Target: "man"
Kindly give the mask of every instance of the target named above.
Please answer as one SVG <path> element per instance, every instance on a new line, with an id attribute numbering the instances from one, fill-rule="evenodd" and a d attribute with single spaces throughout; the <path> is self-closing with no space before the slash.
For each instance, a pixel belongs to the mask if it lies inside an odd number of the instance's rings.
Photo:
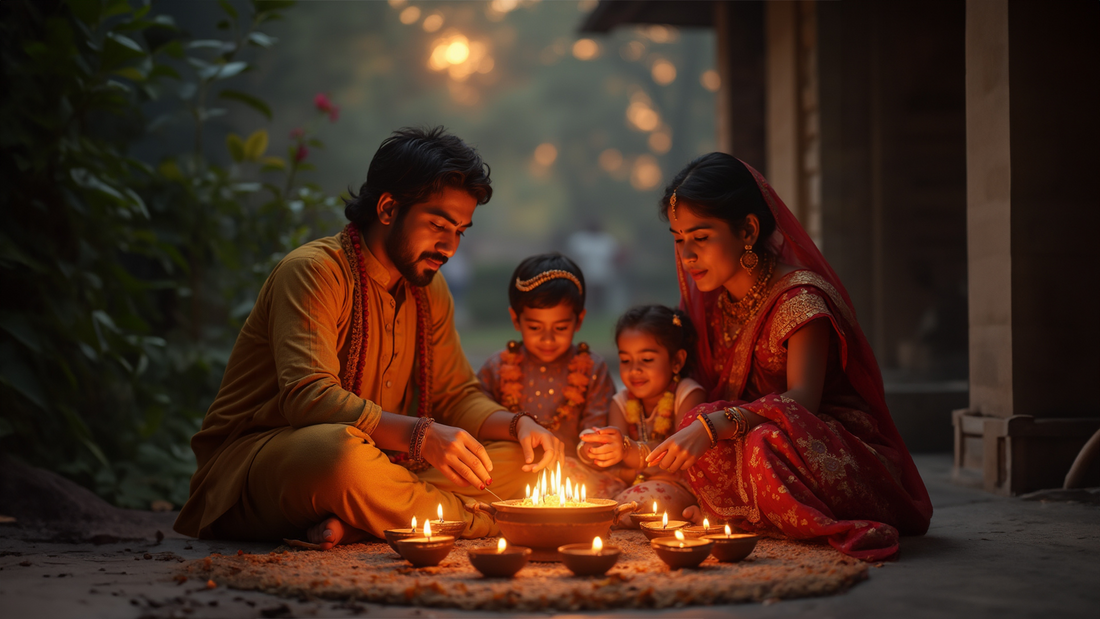
<path id="1" fill-rule="evenodd" d="M 441 127 L 430 130 L 401 129 L 384 141 L 373 158 L 359 194 L 348 201 L 344 212 L 351 223 L 341 234 L 311 242 L 291 252 L 273 269 L 235 345 L 219 392 L 192 444 L 199 466 L 174 529 L 192 536 L 243 539 L 275 539 L 302 535 L 326 548 L 408 525 L 414 515 L 422 522 L 443 506 L 446 519 L 466 519 L 466 538 L 495 533 L 495 526 L 484 514 L 470 515 L 461 508 L 466 499 L 491 500 L 487 486 L 504 498 L 520 496 L 537 471 L 561 457 L 562 443 L 528 416 L 513 415 L 483 394 L 459 344 L 453 321 L 453 302 L 444 279 L 434 275 L 455 251 L 478 205 L 488 203 L 492 192 L 487 167 L 474 150 Z M 542 448 L 542 458 L 535 463 L 535 448 Z"/>

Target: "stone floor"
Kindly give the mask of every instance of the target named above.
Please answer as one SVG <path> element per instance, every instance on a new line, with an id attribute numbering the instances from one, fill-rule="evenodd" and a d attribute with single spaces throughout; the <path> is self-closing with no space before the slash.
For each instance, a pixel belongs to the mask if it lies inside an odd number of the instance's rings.
<path id="1" fill-rule="evenodd" d="M 1096 617 L 1100 604 L 1100 508 L 1093 504 L 1001 498 L 950 483 L 950 457 L 939 455 L 916 458 L 937 509 L 927 536 L 903 539 L 901 560 L 872 569 L 870 579 L 842 595 L 823 598 L 717 607 L 695 607 L 651 612 L 591 613 L 576 616 L 628 616 L 721 618 L 792 617 L 830 618 L 835 617 Z M 485 616 L 446 610 L 281 599 L 269 595 L 218 588 L 208 589 L 192 580 L 179 585 L 171 579 L 178 562 L 171 555 L 187 559 L 200 558 L 212 552 L 268 552 L 274 545 L 199 542 L 170 535 L 158 544 L 61 544 L 23 541 L 12 535 L 13 527 L 0 526 L 0 615 L 6 618 L 302 617 L 335 617 L 346 616 L 440 618 Z"/>

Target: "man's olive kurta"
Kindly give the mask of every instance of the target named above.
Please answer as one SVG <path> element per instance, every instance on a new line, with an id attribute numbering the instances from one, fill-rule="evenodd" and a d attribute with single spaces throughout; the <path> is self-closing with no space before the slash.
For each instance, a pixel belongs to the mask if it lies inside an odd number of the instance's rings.
<path id="1" fill-rule="evenodd" d="M 402 280 L 390 295 L 388 273 L 363 245 L 369 284 L 364 306 L 369 312 L 369 330 L 360 393 L 349 393 L 340 384 L 351 344 L 353 299 L 359 288 L 338 235 L 313 241 L 291 252 L 276 266 L 266 282 L 234 346 L 220 390 L 191 444 L 199 465 L 190 485 L 190 497 L 177 519 L 174 529 L 187 535 L 209 537 L 217 520 L 242 502 L 253 512 L 278 510 L 288 492 L 340 495 L 346 488 L 324 488 L 333 481 L 294 474 L 278 483 L 311 486 L 306 488 L 276 488 L 276 505 L 262 505 L 267 500 L 250 497 L 249 480 L 265 472 L 250 470 L 263 450 L 284 450 L 294 443 L 295 431 L 309 428 L 314 439 L 300 444 L 316 450 L 317 426 L 327 424 L 344 443 L 359 445 L 370 451 L 352 476 L 336 475 L 346 485 L 347 479 L 362 480 L 366 495 L 390 492 L 385 483 L 390 477 L 406 484 L 417 477 L 380 456 L 369 437 L 379 422 L 381 411 L 416 415 L 416 304 L 407 281 Z M 453 300 L 443 278 L 437 275 L 425 290 L 430 310 L 430 344 L 433 349 L 431 395 L 433 416 L 440 422 L 465 429 L 476 437 L 483 420 L 502 407 L 485 396 L 460 346 L 453 320 Z M 264 453 L 260 460 L 278 462 L 282 454 Z M 369 531 L 381 523 L 349 523 Z M 399 518 L 406 523 L 405 514 L 392 513 L 386 522 Z M 287 513 L 290 523 L 306 517 Z M 410 497 L 421 490 L 403 488 Z M 434 480 L 445 481 L 434 469 Z M 307 463 L 311 455 L 297 454 Z M 419 501 L 405 496 L 410 505 Z"/>

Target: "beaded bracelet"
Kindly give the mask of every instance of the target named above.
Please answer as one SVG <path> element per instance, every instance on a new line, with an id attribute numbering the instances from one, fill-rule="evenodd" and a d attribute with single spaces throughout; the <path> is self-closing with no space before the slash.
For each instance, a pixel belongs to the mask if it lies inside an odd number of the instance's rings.
<path id="1" fill-rule="evenodd" d="M 713 424 L 705 414 L 701 414 L 697 417 L 703 425 L 710 439 L 712 448 L 717 447 L 717 434 L 713 426 Z"/>
<path id="2" fill-rule="evenodd" d="M 422 452 L 423 444 L 426 433 L 428 427 L 436 421 L 430 417 L 423 417 L 418 420 L 414 428 L 412 439 L 410 443 L 409 456 L 411 460 L 418 461 L 423 461 Z"/>
<path id="3" fill-rule="evenodd" d="M 538 423 L 537 417 L 525 411 L 523 412 L 515 413 L 510 423 L 509 430 L 509 436 L 514 440 L 518 440 L 518 426 L 519 420 L 523 417 L 528 417 L 537 423 Z"/>

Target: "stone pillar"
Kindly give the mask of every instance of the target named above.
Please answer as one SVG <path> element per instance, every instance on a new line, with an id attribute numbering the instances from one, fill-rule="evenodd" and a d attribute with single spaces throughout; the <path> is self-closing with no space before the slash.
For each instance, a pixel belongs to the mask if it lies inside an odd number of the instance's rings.
<path id="1" fill-rule="evenodd" d="M 980 474 L 985 489 L 1007 495 L 1060 485 L 1076 453 L 1100 423 L 1100 295 L 1092 278 L 1100 266 L 1094 237 L 1100 230 L 1100 198 L 1094 182 L 1100 165 L 1100 87 L 1100 43 L 1094 28 L 1100 21 L 1100 4 L 1085 1 L 1040 5 L 1020 0 L 968 0 L 966 7 L 966 81 L 968 246 L 970 346 L 970 407 L 955 414 L 956 475 L 963 478 L 968 469 Z"/>
<path id="2" fill-rule="evenodd" d="M 732 154 L 768 176 L 765 158 L 765 100 L 764 87 L 765 59 L 763 25 L 764 6 L 758 2 L 714 2 L 715 29 L 717 40 L 717 69 L 721 78 L 721 84 L 717 96 L 718 112 L 717 116 L 718 150 Z"/>

